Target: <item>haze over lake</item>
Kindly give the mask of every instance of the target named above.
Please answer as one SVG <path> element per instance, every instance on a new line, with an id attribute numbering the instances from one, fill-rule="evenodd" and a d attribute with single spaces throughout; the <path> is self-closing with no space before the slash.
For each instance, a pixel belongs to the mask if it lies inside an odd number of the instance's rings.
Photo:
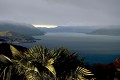
<path id="1" fill-rule="evenodd" d="M 116 36 L 100 35 L 93 35 L 81 33 L 67 33 L 63 32 L 65 33 L 57 32 L 59 33 L 46 33 L 45 35 L 41 36 L 35 36 L 35 38 L 40 39 L 42 40 L 37 40 L 37 42 L 35 43 L 27 43 L 21 44 L 25 46 L 30 46 L 34 44 L 45 46 L 49 48 L 54 48 L 63 47 L 67 48 L 72 51 L 77 52 L 83 57 L 85 57 L 87 62 L 92 63 L 90 64 L 95 63 L 109 63 L 115 60 L 115 59 L 120 57 L 120 36 Z"/>

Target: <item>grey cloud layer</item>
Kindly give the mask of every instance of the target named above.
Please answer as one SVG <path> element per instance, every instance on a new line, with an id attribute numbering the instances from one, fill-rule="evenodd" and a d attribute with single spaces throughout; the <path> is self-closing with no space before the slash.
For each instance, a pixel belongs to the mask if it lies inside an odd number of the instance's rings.
<path id="1" fill-rule="evenodd" d="M 11 21 L 24 22 L 34 24 L 48 24 L 65 25 L 102 25 L 120 25 L 120 10 L 119 8 L 120 0 L 0 0 L 0 20 L 7 20 Z"/>

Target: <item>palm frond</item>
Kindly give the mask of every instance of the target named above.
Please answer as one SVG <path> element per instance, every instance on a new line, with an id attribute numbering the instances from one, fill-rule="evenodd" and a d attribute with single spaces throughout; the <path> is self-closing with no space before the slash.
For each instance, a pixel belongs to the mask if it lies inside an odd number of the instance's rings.
<path id="1" fill-rule="evenodd" d="M 28 50 L 28 52 L 31 56 L 33 60 L 41 64 L 42 64 L 42 66 L 49 70 L 54 76 L 56 76 L 56 72 L 54 66 L 52 64 L 54 63 L 55 59 L 55 55 L 54 53 L 53 55 L 54 51 L 51 51 L 44 47 L 38 46 L 34 46 Z"/>
<path id="2" fill-rule="evenodd" d="M 92 75 L 93 75 L 95 74 L 91 74 L 93 73 L 89 70 L 78 66 L 76 70 L 76 73 L 83 76 Z"/>
<path id="3" fill-rule="evenodd" d="M 8 57 L 4 55 L 0 54 L 0 62 L 9 62 L 7 61 L 12 62 L 12 60 Z"/>
<path id="4" fill-rule="evenodd" d="M 53 65 L 49 65 L 45 66 L 54 76 L 55 77 L 56 77 L 56 73 L 55 69 Z"/>
<path id="5" fill-rule="evenodd" d="M 73 79 L 78 80 L 88 80 L 88 79 L 84 77 L 87 76 L 93 75 L 95 74 L 91 74 L 93 73 L 89 70 L 85 68 L 78 66 L 75 72 L 75 78 Z"/>

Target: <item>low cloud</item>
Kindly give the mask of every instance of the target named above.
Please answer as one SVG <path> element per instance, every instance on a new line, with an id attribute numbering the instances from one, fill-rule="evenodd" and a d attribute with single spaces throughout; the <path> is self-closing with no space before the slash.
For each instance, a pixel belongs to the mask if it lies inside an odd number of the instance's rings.
<path id="1" fill-rule="evenodd" d="M 120 25 L 120 10 L 119 8 L 120 0 L 48 0 L 50 1 L 46 0 L 1 0 L 0 3 L 0 21 L 10 21 L 23 22 L 33 24 L 41 24 L 66 25 L 71 25 L 76 23 L 76 25 L 82 25 L 80 24 L 89 25 Z"/>

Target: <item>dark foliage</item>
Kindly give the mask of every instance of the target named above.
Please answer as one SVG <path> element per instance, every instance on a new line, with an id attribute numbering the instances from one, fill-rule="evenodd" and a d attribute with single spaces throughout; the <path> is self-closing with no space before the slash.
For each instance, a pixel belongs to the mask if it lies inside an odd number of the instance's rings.
<path id="1" fill-rule="evenodd" d="M 17 45 L 9 44 L 5 43 L 1 43 L 0 46 L 0 54 L 2 54 L 11 58 L 12 58 L 12 53 L 10 49 L 10 45 L 13 45 L 18 51 L 23 52 L 27 50 L 27 48 Z"/>
<path id="2" fill-rule="evenodd" d="M 1 46 L 0 49 L 1 49 L 0 60 L 1 64 L 0 65 L 0 80 L 17 80 L 15 79 L 22 80 L 41 80 L 39 79 L 46 80 L 73 80 L 85 80 L 86 76 L 90 75 L 94 75 L 90 71 L 85 68 L 84 67 L 84 59 L 79 59 L 77 53 L 72 53 L 66 49 L 64 48 L 62 48 L 50 50 L 44 47 L 40 46 L 35 46 L 29 49 L 20 46 L 9 44 L 3 43 L 1 44 L 0 45 Z M 89 79 L 91 79 L 90 77 Z"/>

